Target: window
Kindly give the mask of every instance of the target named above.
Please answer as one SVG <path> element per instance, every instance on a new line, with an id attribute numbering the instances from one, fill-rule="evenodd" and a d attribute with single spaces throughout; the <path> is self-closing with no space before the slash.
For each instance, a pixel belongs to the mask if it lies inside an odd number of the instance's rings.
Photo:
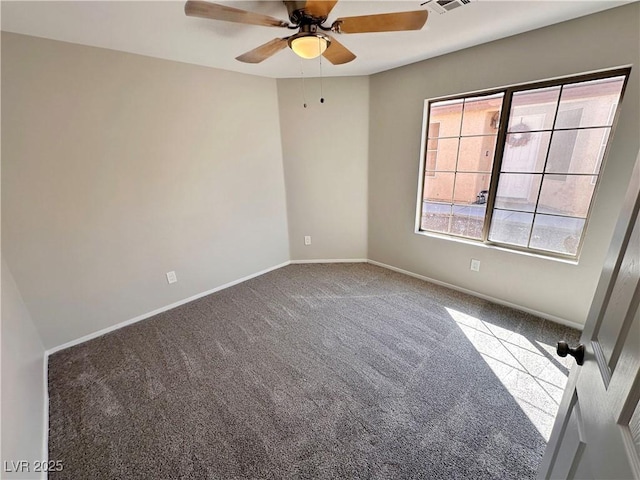
<path id="1" fill-rule="evenodd" d="M 630 68 L 568 78 L 425 102 L 425 121 L 419 203 L 418 230 L 457 236 L 492 244 L 550 255 L 577 257 L 597 184 L 604 155 Z"/>
<path id="2" fill-rule="evenodd" d="M 425 168 L 426 174 L 430 176 L 434 176 L 434 172 L 436 168 L 437 156 L 438 149 L 439 123 L 430 123 L 429 125 L 427 146 L 426 150 L 425 159 Z"/>

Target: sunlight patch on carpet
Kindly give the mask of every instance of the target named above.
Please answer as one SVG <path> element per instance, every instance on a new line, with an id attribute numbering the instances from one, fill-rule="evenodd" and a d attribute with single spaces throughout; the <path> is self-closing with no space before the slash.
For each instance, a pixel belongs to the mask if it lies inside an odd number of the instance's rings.
<path id="1" fill-rule="evenodd" d="M 522 334 L 490 323 L 451 308 L 446 308 L 448 313 L 517 403 L 544 439 L 548 441 L 567 380 L 568 370 L 562 359 L 556 359 L 554 347 L 538 341 L 532 342 Z"/>

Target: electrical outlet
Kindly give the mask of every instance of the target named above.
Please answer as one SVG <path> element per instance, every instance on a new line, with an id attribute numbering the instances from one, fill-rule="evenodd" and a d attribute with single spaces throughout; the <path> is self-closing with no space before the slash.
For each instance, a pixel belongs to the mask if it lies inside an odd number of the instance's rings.
<path id="1" fill-rule="evenodd" d="M 311 245 L 311 236 L 305 236 L 304 239 L 304 244 L 308 246 L 309 245 Z"/>
<path id="2" fill-rule="evenodd" d="M 480 261 L 476 259 L 471 259 L 470 269 L 473 271 L 478 272 L 479 272 L 480 268 Z"/>
<path id="3" fill-rule="evenodd" d="M 177 281 L 177 277 L 175 271 L 171 271 L 171 272 L 166 273 L 167 280 L 169 284 L 176 283 Z"/>

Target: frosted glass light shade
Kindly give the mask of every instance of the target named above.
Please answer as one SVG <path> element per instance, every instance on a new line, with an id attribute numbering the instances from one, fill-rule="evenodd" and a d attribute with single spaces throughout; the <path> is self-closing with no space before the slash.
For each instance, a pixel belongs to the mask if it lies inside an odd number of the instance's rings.
<path id="1" fill-rule="evenodd" d="M 310 35 L 304 35 L 306 36 L 301 36 L 291 39 L 290 44 L 291 49 L 300 57 L 306 59 L 312 59 L 321 55 L 326 49 L 328 45 L 327 39 L 322 36 Z"/>

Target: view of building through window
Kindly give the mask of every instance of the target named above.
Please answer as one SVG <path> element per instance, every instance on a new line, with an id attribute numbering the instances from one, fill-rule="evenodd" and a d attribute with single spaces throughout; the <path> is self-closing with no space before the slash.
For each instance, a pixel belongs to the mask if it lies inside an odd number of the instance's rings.
<path id="1" fill-rule="evenodd" d="M 615 72 L 565 80 L 550 84 L 509 88 L 500 91 L 428 103 L 428 127 L 425 139 L 420 230 L 444 233 L 517 248 L 573 256 L 577 255 L 597 183 L 603 158 L 628 71 Z"/>
<path id="2" fill-rule="evenodd" d="M 497 115 L 501 108 L 504 93 L 495 95 L 483 96 L 434 103 L 430 106 L 430 132 L 437 131 L 431 129 L 431 124 L 438 124 L 438 138 L 429 138 L 428 143 L 437 144 L 437 153 L 434 161 L 427 161 L 425 169 L 423 216 L 422 225 L 424 229 L 481 239 L 486 206 L 487 193 L 489 189 L 498 129 Z M 429 169 L 433 164 L 433 172 Z"/>

